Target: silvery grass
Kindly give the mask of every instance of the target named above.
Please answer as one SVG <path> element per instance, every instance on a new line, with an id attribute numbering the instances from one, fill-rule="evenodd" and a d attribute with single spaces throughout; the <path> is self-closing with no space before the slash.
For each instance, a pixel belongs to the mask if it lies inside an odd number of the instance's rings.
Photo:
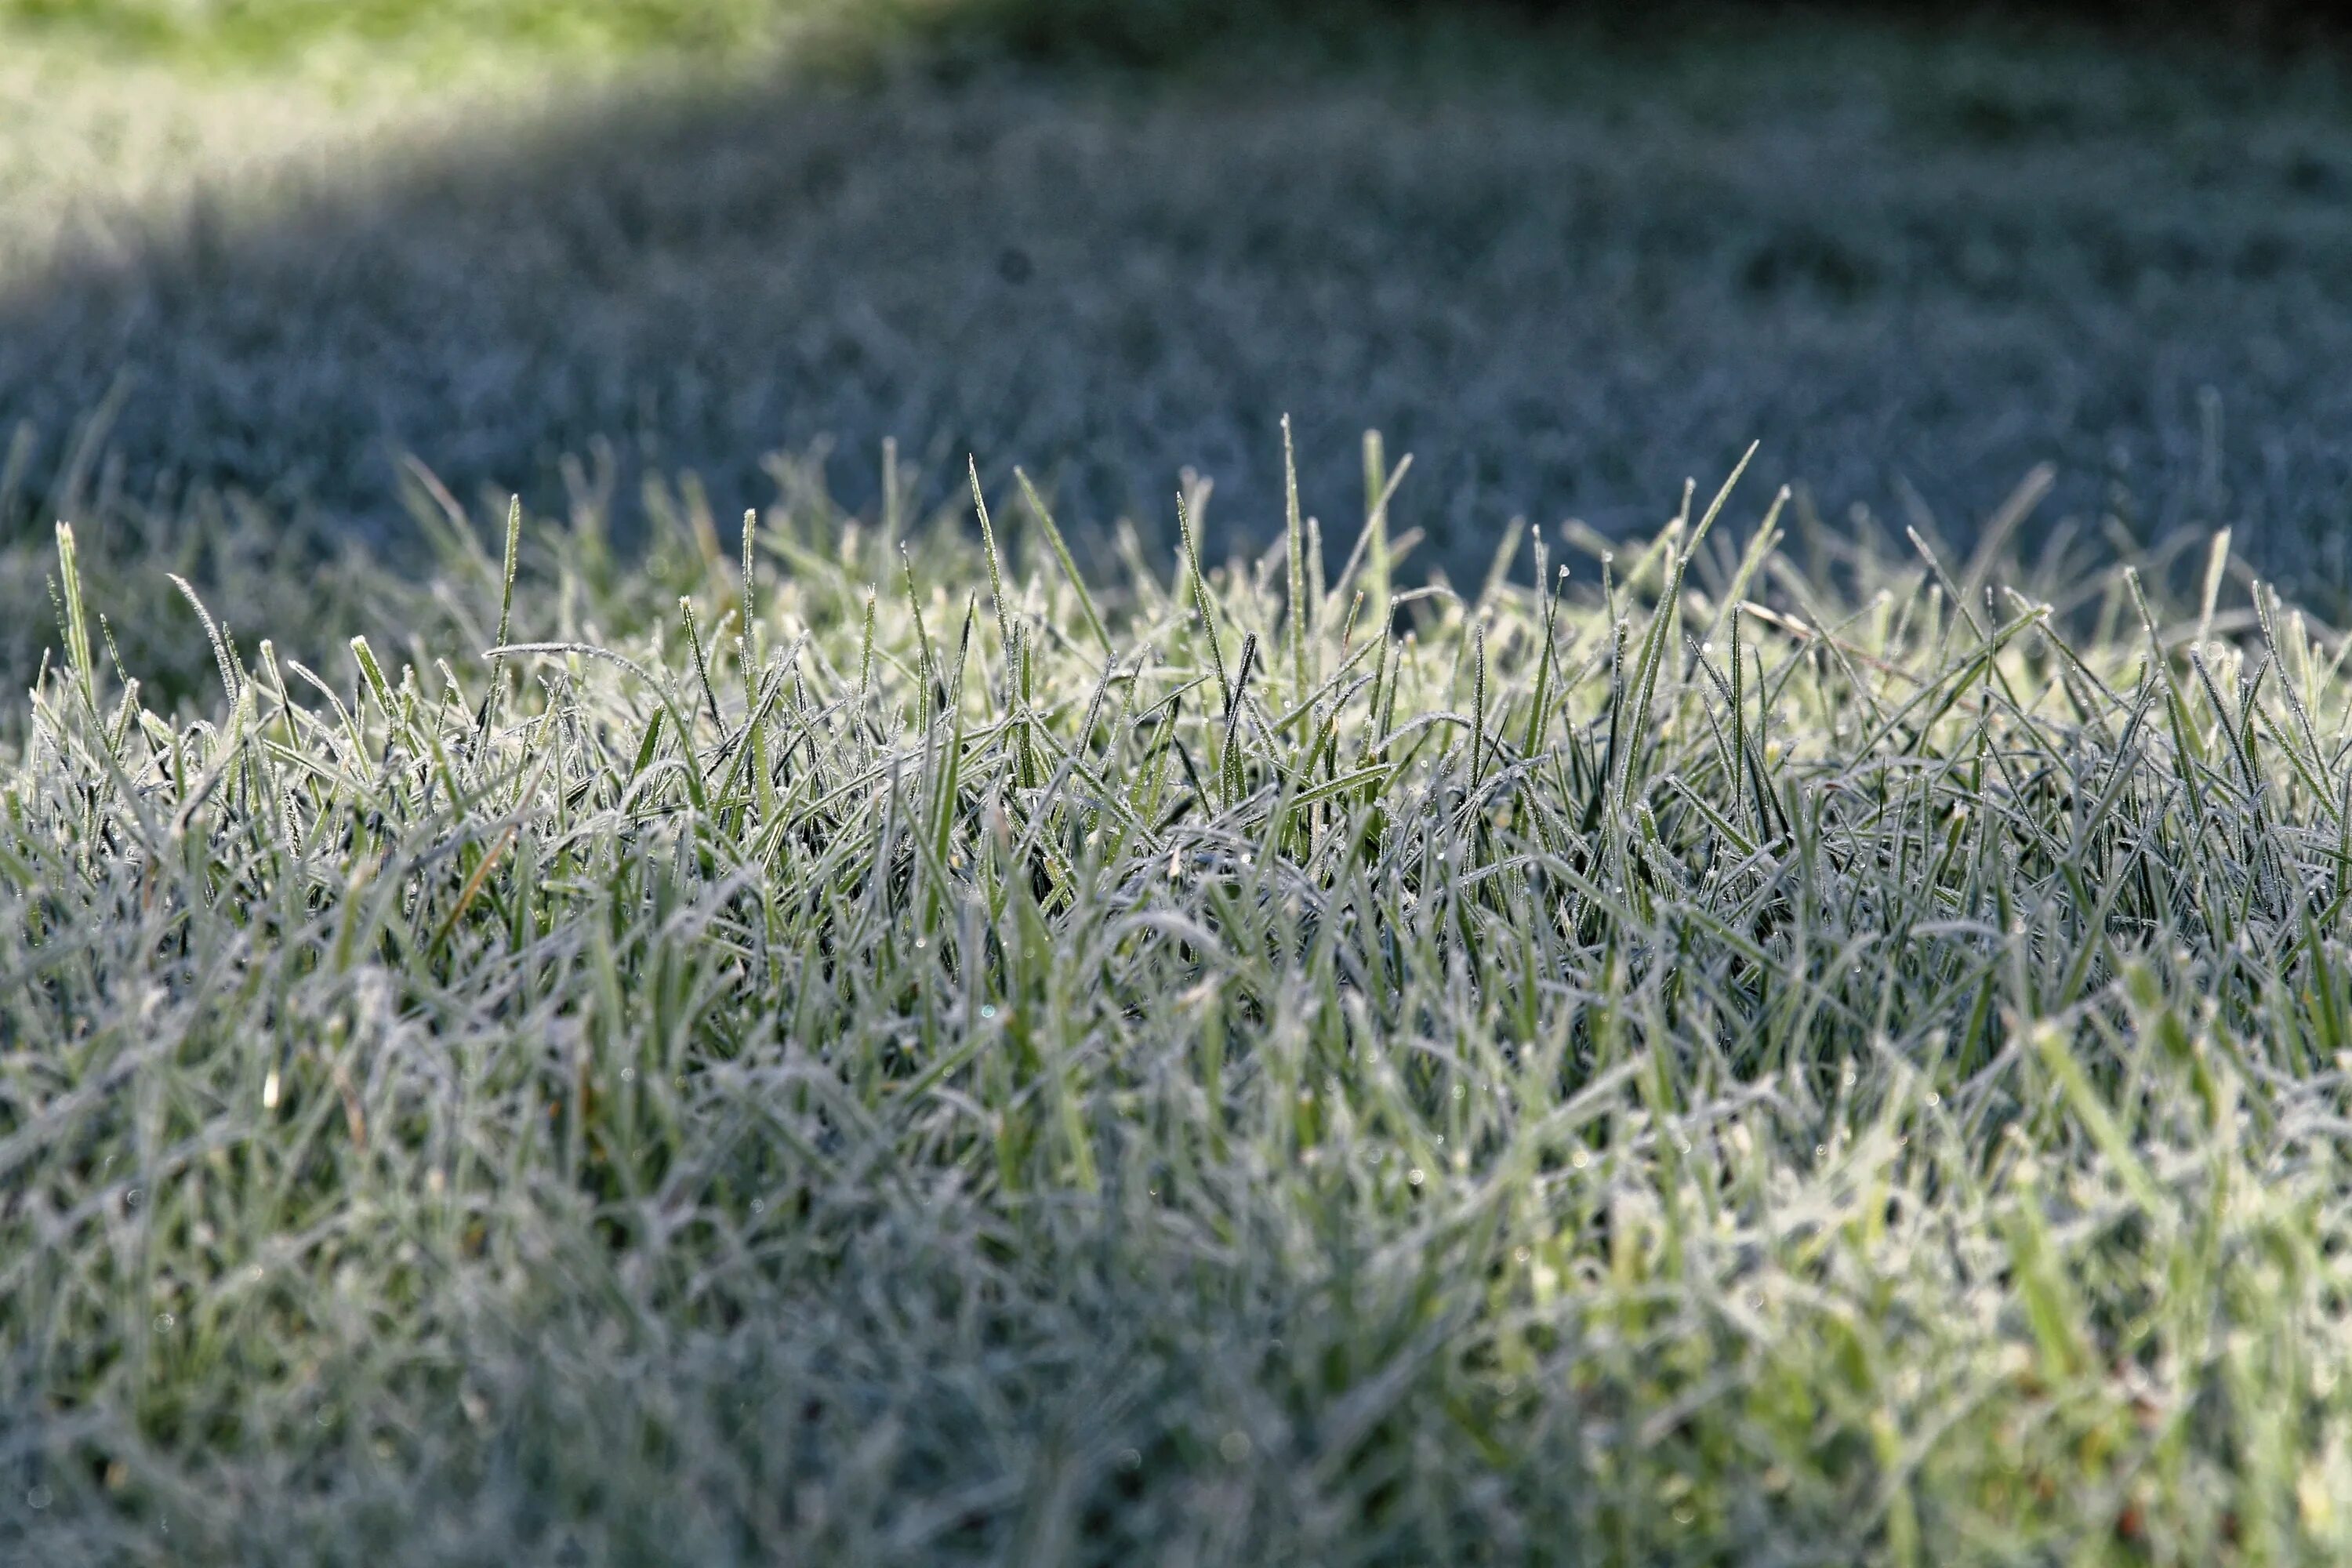
<path id="1" fill-rule="evenodd" d="M 2022 562 L 2006 513 L 1969 557 L 1872 539 L 1783 540 L 1778 503 L 1685 504 L 1662 534 L 1561 574 L 1539 540 L 1472 591 L 1410 581 L 1382 507 L 1395 475 L 1371 442 L 1359 543 L 1297 514 L 1261 561 L 1126 553 L 1125 578 L 1084 587 L 1040 504 L 1003 495 L 977 540 L 947 521 L 842 517 L 807 491 L 758 517 L 740 559 L 695 508 L 642 563 L 617 563 L 592 527 L 514 517 L 500 556 L 453 517 L 439 577 L 397 595 L 417 654 L 310 662 L 215 627 L 216 689 L 179 710 L 149 705 L 59 530 L 57 650 L 17 719 L 0 801 L 0 1554 L 26 1563 L 2290 1563 L 2352 1550 L 2347 1171 L 2347 646 L 2258 589 L 2242 603 L 2217 541 L 2177 603 L 2178 551 L 2105 569 L 2080 546 Z"/>
<path id="2" fill-rule="evenodd" d="M 1296 47 L 1218 36 L 1171 71 L 940 65 L 936 33 L 874 46 L 877 16 L 914 10 L 954 34 L 1011 14 L 1155 18 L 1328 9 L 1320 0 L 854 0 L 844 77 L 803 58 L 547 58 L 502 25 L 833 9 L 845 0 L 0 0 L 109 21 L 142 13 L 363 35 L 340 50 L 273 49 L 249 70 L 120 63 L 89 29 L 0 33 L 0 551 L 103 510 L 242 488 L 324 540 L 398 538 L 391 458 L 415 450 L 471 505 L 494 482 L 550 510 L 566 495 L 557 457 L 610 435 L 626 511 L 640 474 L 696 468 L 724 496 L 763 497 L 772 445 L 837 437 L 839 493 L 870 510 L 873 449 L 902 434 L 949 499 L 967 449 L 1038 475 L 1090 569 L 1078 526 L 1138 514 L 1172 546 L 1165 477 L 1190 462 L 1219 479 L 1209 548 L 1251 548 L 1281 510 L 1283 473 L 1266 411 L 1297 409 L 1301 478 L 1320 506 L 1354 489 L 1361 427 L 1407 432 L 1421 466 L 1406 501 L 1456 580 L 1477 581 L 1499 515 L 1584 516 L 1613 535 L 1654 530 L 1680 475 L 1719 476 L 1748 435 L 1768 437 L 1751 480 L 1802 477 L 1834 520 L 1859 502 L 1900 527 L 1930 512 L 1955 536 L 2037 460 L 2060 463 L 2055 510 L 2116 514 L 2145 537 L 2196 519 L 2236 525 L 2236 549 L 2339 622 L 2352 595 L 2352 79 L 2330 55 L 2126 47 L 2088 33 L 2032 42 L 1999 26 L 1895 27 L 1762 12 L 1637 43 L 1581 26 L 1522 29 L 1444 6 L 1354 31 Z M 352 20 L 396 10 L 441 17 L 422 60 Z M 0 561 L 0 647 L 49 622 L 36 564 L 21 621 Z M 289 647 L 281 622 L 215 608 Z"/>

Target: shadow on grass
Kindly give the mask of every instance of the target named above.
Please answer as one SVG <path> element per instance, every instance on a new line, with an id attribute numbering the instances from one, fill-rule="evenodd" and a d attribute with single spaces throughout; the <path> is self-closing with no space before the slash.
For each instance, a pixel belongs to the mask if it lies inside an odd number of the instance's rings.
<path id="1" fill-rule="evenodd" d="M 199 487 L 240 487 L 327 526 L 394 537 L 394 455 L 415 451 L 466 499 L 508 488 L 560 507 L 565 458 L 606 450 L 625 510 L 645 470 L 695 470 L 721 514 L 774 493 L 762 455 L 831 442 L 826 478 L 851 504 L 873 496 L 883 438 L 897 437 L 944 497 L 968 451 L 1045 476 L 1078 525 L 1128 511 L 1162 527 L 1181 464 L 1217 480 L 1212 520 L 1259 539 L 1280 513 L 1279 415 L 1297 416 L 1307 502 L 1345 543 L 1362 510 L 1357 438 L 1370 426 L 1419 458 L 1401 507 L 1457 573 L 1475 570 L 1512 511 L 1626 528 L 1670 510 L 1684 475 L 1717 476 L 1756 437 L 1764 483 L 1801 477 L 1830 511 L 1864 502 L 1899 524 L 1926 506 L 1958 535 L 2037 461 L 2061 465 L 2057 513 L 2164 508 L 2237 521 L 2284 571 L 2339 577 L 2352 447 L 2352 120 L 2334 73 L 1974 28 L 1950 33 L 1816 21 L 1753 21 L 1627 40 L 1581 29 L 1386 24 L 1339 65 L 1270 47 L 1159 72 L 1013 64 L 903 65 L 858 84 L 784 75 L 718 92 L 619 95 L 565 111 L 519 140 L 452 137 L 423 158 L 293 184 L 261 221 L 141 220 L 128 243 L 66 250 L 0 297 L 0 420 L 44 433 L 13 504 L 22 518 Z M 60 494 L 66 429 L 121 386 L 99 463 Z"/>

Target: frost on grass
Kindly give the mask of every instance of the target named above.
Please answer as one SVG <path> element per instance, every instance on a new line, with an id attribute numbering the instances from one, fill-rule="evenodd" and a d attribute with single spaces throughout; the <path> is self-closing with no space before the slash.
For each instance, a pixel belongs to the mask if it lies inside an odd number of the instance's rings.
<path id="1" fill-rule="evenodd" d="M 37 1563 L 1924 1562 L 2336 1560 L 2350 1547 L 2346 1245 L 2347 645 L 2227 571 L 2227 541 L 2109 568 L 2063 543 L 2028 563 L 1997 527 L 1970 556 L 1821 535 L 1783 554 L 1777 505 L 1692 506 L 1656 539 L 1573 569 L 1534 540 L 1475 593 L 1408 583 L 1372 447 L 1363 533 L 1297 520 L 1263 561 L 1149 557 L 1088 592 L 1034 498 L 997 497 L 982 544 L 963 519 L 844 518 L 807 495 L 764 516 L 739 560 L 695 512 L 643 563 L 616 564 L 593 529 L 517 518 L 500 552 L 459 534 L 430 590 L 397 589 L 412 637 L 314 661 L 212 626 L 209 697 L 151 708 L 60 531 L 55 655 L 10 727 L 0 805 L 0 1555 Z"/>

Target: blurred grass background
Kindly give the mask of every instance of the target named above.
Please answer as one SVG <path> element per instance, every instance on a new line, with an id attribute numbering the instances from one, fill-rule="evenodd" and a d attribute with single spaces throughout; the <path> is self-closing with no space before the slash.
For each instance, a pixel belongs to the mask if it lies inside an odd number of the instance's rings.
<path id="1" fill-rule="evenodd" d="M 598 489 L 636 518 L 648 478 L 693 470 L 722 515 L 775 492 L 778 454 L 812 454 L 849 505 L 876 494 L 886 437 L 944 498 L 968 449 L 1039 473 L 1086 538 L 1124 514 L 1160 537 L 1184 465 L 1216 480 L 1211 527 L 1254 538 L 1279 509 L 1277 417 L 1296 415 L 1310 510 L 1360 506 L 1358 435 L 1375 426 L 1418 461 L 1399 507 L 1457 573 L 1475 569 L 1513 513 L 1633 531 L 1670 510 L 1676 483 L 1762 438 L 1761 478 L 1800 482 L 1817 517 L 1964 536 L 2041 462 L 2059 476 L 2032 530 L 2154 533 L 2186 521 L 2236 527 L 2242 552 L 2323 603 L 2352 579 L 2352 94 L 2315 12 L 2268 6 L 1994 8 L 1559 5 L 1326 0 L 1276 9 L 1225 0 L 0 0 L 0 425 L 23 437 L 0 473 L 0 528 L 20 536 L 68 513 L 172 538 L 193 512 L 240 505 L 311 538 L 402 539 L 401 454 L 415 453 L 464 503 L 514 489 L 550 510 Z"/>
<path id="2" fill-rule="evenodd" d="M 2343 7 L 2263 0 L 2049 0 L 1933 7 L 1894 0 L 1814 0 L 1807 5 L 1764 0 L 1676 0 L 1633 8 L 1581 0 L 1292 0 L 1277 6 L 1239 0 L 5 0 L 0 25 L 73 31 L 119 48 L 219 60 L 278 63 L 325 42 L 351 38 L 401 45 L 436 39 L 477 47 L 490 42 L 590 53 L 757 48 L 816 15 L 864 27 L 920 26 L 967 43 L 985 39 L 1005 52 L 1034 57 L 1067 54 L 1165 62 L 1248 33 L 1311 32 L 1340 44 L 1370 26 L 1465 14 L 1490 23 L 1574 22 L 1618 32 L 1659 35 L 1741 16 L 1861 20 L 1912 17 L 1998 23 L 2070 22 L 2279 46 L 2320 38 L 2344 23 Z"/>
<path id="3" fill-rule="evenodd" d="M 21 29 L 43 28 L 126 52 L 276 65 L 326 42 L 347 39 L 408 44 L 423 39 L 456 41 L 469 47 L 502 44 L 573 50 L 633 51 L 740 47 L 762 42 L 782 19 L 814 8 L 807 0 L 10 0 L 0 15 Z"/>

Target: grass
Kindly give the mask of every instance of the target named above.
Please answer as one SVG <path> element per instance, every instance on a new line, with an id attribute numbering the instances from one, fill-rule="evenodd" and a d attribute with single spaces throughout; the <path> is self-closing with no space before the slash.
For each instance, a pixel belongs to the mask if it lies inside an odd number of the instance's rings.
<path id="1" fill-rule="evenodd" d="M 361 46 L 380 51 L 388 44 L 408 52 L 526 50 L 578 58 L 752 48 L 773 43 L 779 30 L 827 9 L 827 0 L 472 0 L 455 5 L 441 0 L 0 0 L 0 26 L 101 47 L 123 56 L 174 59 L 190 65 L 282 70 L 308 52 Z"/>
<path id="2" fill-rule="evenodd" d="M 1457 577 L 1473 576 L 1503 519 L 1581 517 L 1612 535 L 1656 527 L 1658 476 L 1715 471 L 1759 436 L 1760 481 L 1805 480 L 1832 518 L 1861 503 L 1898 528 L 1927 510 L 1958 540 L 2038 462 L 2060 466 L 2051 510 L 2157 531 L 2194 518 L 2233 525 L 2240 552 L 2339 619 L 2352 574 L 2352 98 L 2336 56 L 2292 61 L 2072 34 L 1772 18 L 1630 39 L 1573 23 L 1366 21 L 1348 47 L 1213 50 L 1164 71 L 985 60 L 934 70 L 942 22 L 861 77 L 723 49 L 666 61 L 520 41 L 492 5 L 455 9 L 429 58 L 332 27 L 219 70 L 160 47 L 125 58 L 64 24 L 0 28 L 0 443 L 26 421 L 40 437 L 24 484 L 0 500 L 0 537 L 45 552 L 58 489 L 76 422 L 106 406 L 116 496 L 173 511 L 196 489 L 258 494 L 274 515 L 331 537 L 397 529 L 395 455 L 416 452 L 467 501 L 519 490 L 540 511 L 566 504 L 562 458 L 610 439 L 628 528 L 641 476 L 693 470 L 735 507 L 766 496 L 763 455 L 834 437 L 843 501 L 872 508 L 872 453 L 891 435 L 949 481 L 967 450 L 1039 477 L 1081 551 L 1119 514 L 1168 521 L 1158 492 L 1187 462 L 1217 478 L 1207 529 L 1219 552 L 1283 516 L 1273 420 L 1293 409 L 1308 494 L 1353 489 L 1356 434 L 1378 426 L 1422 458 L 1412 516 Z M 994 12 L 990 0 L 935 0 L 943 16 Z"/>
<path id="3" fill-rule="evenodd" d="M 1110 6 L 1087 0 L 0 0 L 0 32 L 190 68 L 278 73 L 314 68 L 319 58 L 362 53 L 383 69 L 387 57 L 446 65 L 488 55 L 571 64 L 766 53 L 823 33 L 867 47 L 914 37 L 1035 59 L 1052 58 L 1156 67 L 1181 64 L 1209 39 L 1331 41 L 1415 9 L 1414 0 L 1312 0 L 1276 18 L 1231 0 L 1130 0 Z"/>
<path id="4" fill-rule="evenodd" d="M 2352 1550 L 2347 1165 L 2348 644 L 2227 570 L 2228 537 L 1899 550 L 1737 490 L 1566 576 L 1536 539 L 1474 591 L 1416 579 L 1378 444 L 1367 444 L 1362 533 L 1297 519 L 1259 559 L 1126 550 L 1124 574 L 1081 587 L 1050 522 L 1014 489 L 972 514 L 836 510 L 813 484 L 791 487 L 738 553 L 689 493 L 640 563 L 615 557 L 600 514 L 442 523 L 439 567 L 373 600 L 411 637 L 317 654 L 221 632 L 209 692 L 162 704 L 114 651 L 127 547 L 58 531 L 55 657 L 9 724 L 0 831 L 0 1556 L 39 1563 L 2323 1563 Z"/>

